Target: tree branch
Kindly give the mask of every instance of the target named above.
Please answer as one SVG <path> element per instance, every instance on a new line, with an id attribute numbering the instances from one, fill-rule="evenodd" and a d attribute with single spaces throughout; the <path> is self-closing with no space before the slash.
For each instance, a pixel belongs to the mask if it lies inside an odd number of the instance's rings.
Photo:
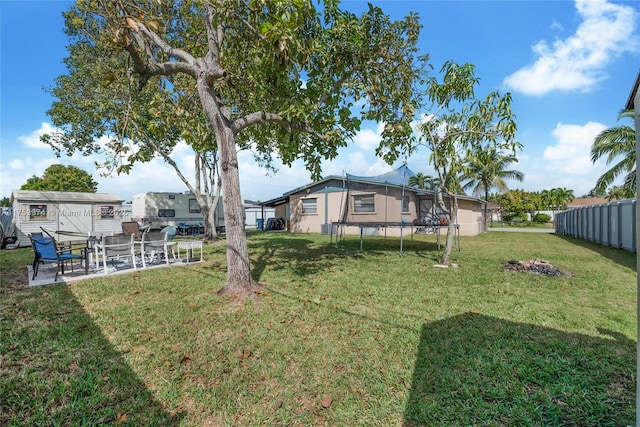
<path id="1" fill-rule="evenodd" d="M 171 57 L 178 59 L 192 65 L 195 63 L 195 58 L 187 52 L 181 49 L 173 47 L 166 42 L 156 33 L 152 30 L 147 28 L 142 22 L 136 21 L 131 18 L 127 18 L 127 23 L 137 24 L 138 30 L 144 34 L 164 52 Z M 129 28 L 135 31 L 131 24 Z"/>
<path id="2" fill-rule="evenodd" d="M 316 108 L 311 112 L 313 113 L 318 110 L 331 95 L 337 92 L 348 77 L 348 73 L 345 73 L 342 77 L 335 81 L 330 90 L 324 94 L 318 99 Z"/>
<path id="3" fill-rule="evenodd" d="M 291 127 L 289 123 L 281 116 L 277 114 L 264 111 L 258 111 L 249 114 L 237 119 L 231 125 L 233 132 L 236 133 L 243 129 L 252 125 L 261 123 L 266 122 L 276 123 L 287 129 Z"/>

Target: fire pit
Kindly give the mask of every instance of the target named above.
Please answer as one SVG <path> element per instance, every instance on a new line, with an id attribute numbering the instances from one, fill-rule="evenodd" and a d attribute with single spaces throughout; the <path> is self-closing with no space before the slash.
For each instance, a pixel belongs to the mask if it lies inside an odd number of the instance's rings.
<path id="1" fill-rule="evenodd" d="M 550 276 L 570 276 L 571 274 L 558 269 L 545 260 L 539 259 L 527 260 L 523 261 L 511 260 L 506 263 L 502 266 L 505 270 Z"/>

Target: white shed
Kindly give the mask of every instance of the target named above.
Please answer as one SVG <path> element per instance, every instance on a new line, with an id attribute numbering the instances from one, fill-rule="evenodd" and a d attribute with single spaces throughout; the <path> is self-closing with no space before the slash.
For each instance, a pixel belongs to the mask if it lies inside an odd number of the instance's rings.
<path id="1" fill-rule="evenodd" d="M 30 241 L 27 235 L 34 232 L 41 232 L 43 228 L 50 233 L 56 233 L 55 238 L 61 241 L 77 240 L 82 236 L 100 236 L 104 234 L 118 233 L 122 232 L 121 226 L 122 220 L 122 207 L 123 199 L 117 194 L 23 190 L 14 190 L 12 194 L 13 216 L 13 224 L 15 228 L 19 246 L 30 246 Z"/>

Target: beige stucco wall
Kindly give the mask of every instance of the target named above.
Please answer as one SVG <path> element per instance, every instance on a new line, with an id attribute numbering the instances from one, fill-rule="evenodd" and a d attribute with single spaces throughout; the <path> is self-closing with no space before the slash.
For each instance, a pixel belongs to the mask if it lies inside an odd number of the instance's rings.
<path id="1" fill-rule="evenodd" d="M 404 223 L 408 226 L 402 230 L 398 227 L 380 227 L 377 232 L 380 235 L 399 236 L 401 232 L 406 235 L 414 231 L 411 227 L 413 220 L 418 218 L 418 207 L 419 201 L 413 192 L 404 192 L 409 198 L 408 212 L 401 212 L 402 206 L 402 189 L 393 187 L 371 187 L 362 190 L 349 192 L 348 201 L 346 192 L 338 191 L 325 193 L 319 188 L 316 193 L 312 187 L 308 194 L 306 191 L 290 195 L 290 214 L 289 219 L 290 231 L 296 233 L 320 233 L 322 224 L 342 221 L 341 214 L 344 209 L 344 203 L 349 203 L 348 212 L 344 221 L 353 224 L 370 224 L 373 226 L 387 224 L 400 224 Z M 460 234 L 472 236 L 482 233 L 482 204 L 476 201 L 466 200 L 459 200 L 458 224 L 460 225 Z M 374 194 L 375 212 L 367 213 L 356 213 L 354 207 L 354 195 Z M 316 213 L 303 213 L 303 199 L 316 199 Z M 276 208 L 276 217 L 286 217 L 284 204 Z M 359 234 L 359 227 L 345 227 L 344 232 L 350 234 Z M 372 227 L 368 232 L 377 233 Z"/>
<path id="2" fill-rule="evenodd" d="M 478 202 L 469 200 L 458 200 L 458 220 L 457 222 L 460 226 L 460 235 L 471 236 L 481 234 L 483 231 L 483 219 L 482 204 Z"/>

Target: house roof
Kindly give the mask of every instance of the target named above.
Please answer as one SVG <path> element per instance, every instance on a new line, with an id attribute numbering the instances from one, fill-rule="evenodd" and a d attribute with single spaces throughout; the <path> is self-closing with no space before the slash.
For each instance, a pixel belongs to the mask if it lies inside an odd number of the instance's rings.
<path id="1" fill-rule="evenodd" d="M 625 107 L 626 109 L 630 110 L 634 109 L 635 103 L 635 99 L 637 95 L 638 88 L 640 84 L 640 69 L 639 71 L 634 84 Z"/>
<path id="2" fill-rule="evenodd" d="M 368 177 L 353 175 L 347 173 L 343 176 L 331 175 L 326 177 L 321 180 L 298 187 L 290 191 L 286 192 L 281 196 L 261 203 L 262 205 L 273 207 L 288 202 L 290 195 L 304 191 L 316 193 L 327 191 L 342 191 L 346 186 L 348 181 L 366 184 L 376 184 L 400 188 L 405 187 L 407 190 L 415 192 L 418 196 L 433 195 L 434 191 L 417 189 L 408 185 L 409 178 L 416 175 L 416 174 L 404 164 L 398 168 L 390 172 L 376 176 Z M 458 199 L 476 201 L 480 203 L 487 203 L 477 198 L 463 195 L 458 195 Z M 343 181 L 343 185 L 339 187 L 330 184 L 330 181 Z M 316 191 L 311 190 L 315 187 L 321 187 Z"/>
<path id="3" fill-rule="evenodd" d="M 13 190 L 12 195 L 12 201 L 17 200 L 26 201 L 43 202 L 60 203 L 58 202 L 93 203 L 121 203 L 124 201 L 119 195 L 108 193 L 67 192 L 51 191 L 23 190 Z"/>
<path id="4" fill-rule="evenodd" d="M 581 198 L 576 198 L 570 202 L 566 203 L 568 208 L 574 207 L 585 206 L 600 204 L 604 203 L 608 203 L 608 199 L 597 197 L 579 197 Z"/>

